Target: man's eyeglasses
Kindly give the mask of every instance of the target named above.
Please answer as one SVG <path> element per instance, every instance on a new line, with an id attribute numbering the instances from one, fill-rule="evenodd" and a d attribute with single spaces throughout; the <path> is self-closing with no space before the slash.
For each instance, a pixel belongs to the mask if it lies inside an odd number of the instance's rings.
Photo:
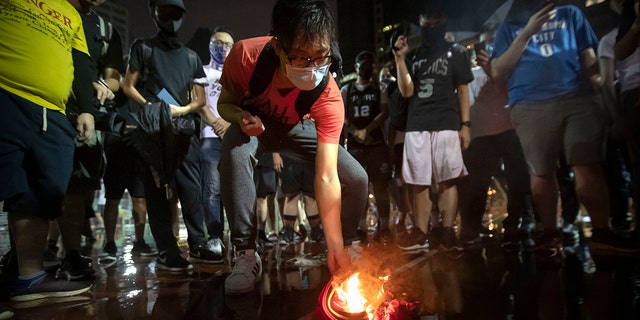
<path id="1" fill-rule="evenodd" d="M 291 66 L 299 68 L 303 68 L 308 67 L 313 64 L 313 66 L 318 67 L 322 67 L 327 65 L 331 63 L 332 55 L 329 55 L 316 58 L 307 58 L 291 57 L 287 57 L 290 62 Z"/>
<path id="2" fill-rule="evenodd" d="M 210 41 L 210 43 L 216 46 L 223 46 L 229 49 L 233 46 L 233 43 L 231 42 L 225 42 L 221 40 L 213 40 L 215 41 Z"/>

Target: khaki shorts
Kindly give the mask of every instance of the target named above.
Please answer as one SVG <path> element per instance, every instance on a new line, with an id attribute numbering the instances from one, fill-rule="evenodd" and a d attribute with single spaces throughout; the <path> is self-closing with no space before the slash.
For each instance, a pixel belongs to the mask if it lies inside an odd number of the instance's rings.
<path id="1" fill-rule="evenodd" d="M 568 164 L 573 165 L 591 164 L 603 161 L 605 157 L 605 126 L 607 117 L 599 95 L 590 94 L 581 96 L 576 95 L 560 98 L 542 103 L 514 105 L 511 111 L 511 119 L 521 143 L 528 166 L 530 174 L 537 175 L 549 174 L 557 168 L 561 156 L 565 156 Z"/>
<path id="2" fill-rule="evenodd" d="M 402 175 L 405 182 L 409 184 L 430 186 L 433 182 L 437 183 L 448 180 L 464 176 L 468 173 L 463 161 L 458 131 L 448 130 L 442 131 L 422 131 L 406 132 L 405 138 L 402 168 Z"/>

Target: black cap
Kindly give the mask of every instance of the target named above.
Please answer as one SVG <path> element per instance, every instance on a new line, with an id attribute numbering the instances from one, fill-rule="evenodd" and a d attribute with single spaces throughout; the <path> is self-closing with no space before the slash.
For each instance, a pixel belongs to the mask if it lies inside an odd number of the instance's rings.
<path id="1" fill-rule="evenodd" d="M 157 6 L 172 5 L 181 8 L 185 13 L 186 11 L 184 4 L 182 0 L 149 0 L 149 6 Z"/>
<path id="2" fill-rule="evenodd" d="M 367 60 L 371 61 L 372 63 L 375 61 L 375 57 L 373 53 L 369 51 L 362 51 L 357 55 L 355 60 L 357 64 L 358 63 Z"/>

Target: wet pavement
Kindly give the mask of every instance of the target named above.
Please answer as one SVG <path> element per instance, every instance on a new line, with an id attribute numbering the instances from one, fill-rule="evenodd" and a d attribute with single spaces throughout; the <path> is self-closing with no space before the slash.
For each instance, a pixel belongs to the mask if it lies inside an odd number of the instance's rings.
<path id="1" fill-rule="evenodd" d="M 372 273 L 390 275 L 384 289 L 400 300 L 415 302 L 422 319 L 608 319 L 640 319 L 637 310 L 639 257 L 593 257 L 595 265 L 585 258 L 585 246 L 571 248 L 564 259 L 536 259 L 535 254 L 526 252 L 508 253 L 502 248 L 499 238 L 492 237 L 462 251 L 433 250 L 405 253 L 394 245 L 365 247 L 359 269 Z M 312 319 L 320 293 L 331 277 L 326 265 L 325 248 L 323 244 L 308 242 L 260 250 L 265 273 L 253 293 L 233 296 L 224 294 L 224 279 L 229 272 L 229 262 L 217 265 L 196 263 L 190 274 L 165 272 L 156 269 L 155 259 L 134 257 L 130 254 L 132 239 L 124 234 L 133 234 L 132 225 L 123 219 L 118 229 L 119 260 L 112 266 L 96 265 L 97 278 L 89 294 L 69 298 L 47 299 L 19 304 L 0 299 L 0 304 L 14 308 L 16 319 Z M 97 261 L 103 242 L 100 228 L 95 231 L 97 241 L 88 243 L 84 250 Z M 0 220 L 0 249 L 4 252 L 9 245 L 5 214 Z M 185 251 L 186 231 L 182 226 L 179 240 Z"/>

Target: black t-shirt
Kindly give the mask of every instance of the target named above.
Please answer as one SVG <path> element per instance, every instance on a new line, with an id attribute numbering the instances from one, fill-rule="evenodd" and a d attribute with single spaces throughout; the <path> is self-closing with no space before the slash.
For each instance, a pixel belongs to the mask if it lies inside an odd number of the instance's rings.
<path id="1" fill-rule="evenodd" d="M 460 122 L 459 107 L 456 92 L 457 85 L 470 83 L 473 79 L 470 61 L 463 46 L 455 44 L 443 50 L 435 51 L 424 48 L 417 48 L 408 55 L 407 65 L 414 84 L 414 95 L 410 97 L 406 131 L 428 131 L 459 130 Z"/>
<path id="2" fill-rule="evenodd" d="M 144 81 L 141 94 L 147 98 L 156 96 L 162 89 L 166 89 L 181 105 L 185 105 L 189 103 L 189 95 L 195 79 L 201 79 L 206 77 L 201 61 L 197 54 L 193 51 L 185 46 L 181 46 L 177 48 L 169 48 L 158 39 L 158 37 L 144 39 L 138 39 L 132 45 L 130 52 L 129 66 L 140 72 L 140 80 Z M 146 76 L 146 80 L 141 78 Z M 145 67 L 148 72 L 145 72 Z"/>
<path id="3" fill-rule="evenodd" d="M 372 83 L 366 86 L 362 91 L 358 89 L 356 84 L 352 82 L 345 87 L 347 101 L 345 101 L 345 117 L 358 129 L 362 129 L 371 123 L 380 112 L 380 90 L 377 83 Z M 365 145 L 377 145 L 386 143 L 385 142 L 381 126 L 367 134 L 373 139 L 370 141 L 365 141 Z M 354 139 L 349 139 L 349 146 L 362 146 Z M 351 133 L 348 138 L 352 138 Z"/>

